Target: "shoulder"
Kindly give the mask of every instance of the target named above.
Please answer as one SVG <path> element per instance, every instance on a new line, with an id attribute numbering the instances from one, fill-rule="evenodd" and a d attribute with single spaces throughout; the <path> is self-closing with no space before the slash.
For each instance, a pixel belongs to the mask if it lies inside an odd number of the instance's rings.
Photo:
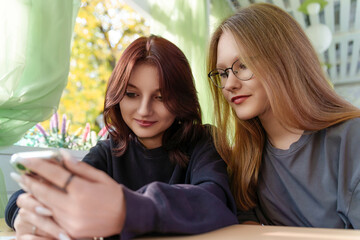
<path id="1" fill-rule="evenodd" d="M 343 122 L 339 124 L 329 127 L 326 134 L 327 135 L 325 148 L 328 149 L 329 156 L 339 158 L 337 163 L 339 179 L 343 179 L 344 183 L 343 187 L 344 186 L 349 186 L 345 189 L 354 189 L 355 185 L 359 182 L 360 176 L 360 164 L 359 160 L 360 152 L 359 144 L 360 140 L 360 118 L 355 118 Z M 340 182 L 338 186 L 341 186 Z"/>
<path id="2" fill-rule="evenodd" d="M 326 130 L 327 135 L 332 137 L 336 137 L 344 140 L 348 140 L 355 139 L 353 140 L 360 139 L 360 118 L 352 118 L 354 119 L 347 120 L 329 127 Z"/>
<path id="3" fill-rule="evenodd" d="M 103 140 L 98 142 L 95 146 L 91 148 L 89 152 L 83 159 L 83 161 L 99 169 L 100 167 L 102 170 L 103 166 L 102 166 L 106 161 L 107 163 L 107 159 L 111 159 L 112 157 L 112 145 L 111 140 L 107 139 L 109 140 Z"/>
<path id="4" fill-rule="evenodd" d="M 355 118 L 353 119 L 347 120 L 329 127 L 321 131 L 316 134 L 317 138 L 316 138 L 318 142 L 321 141 L 321 143 L 316 143 L 320 146 L 324 145 L 326 148 L 328 153 L 334 154 L 348 163 L 352 159 L 357 159 L 360 153 L 360 149 L 358 145 L 360 141 L 360 118 Z"/>
<path id="5" fill-rule="evenodd" d="M 206 125 L 200 125 L 196 133 L 196 140 L 192 141 L 192 148 L 190 148 L 190 151 L 193 151 L 198 148 L 207 147 L 214 147 L 212 134 L 211 133 L 213 126 L 209 124 L 204 124 Z"/>
<path id="6" fill-rule="evenodd" d="M 112 147 L 111 140 L 107 139 L 108 140 L 104 140 L 97 142 L 97 144 L 93 147 L 91 148 L 89 154 L 99 154 L 111 151 Z"/>
<path id="7" fill-rule="evenodd" d="M 197 162 L 201 162 L 206 161 L 204 162 L 213 161 L 218 161 L 223 162 L 220 156 L 216 150 L 211 132 L 213 126 L 206 124 L 208 125 L 202 125 L 202 129 L 200 131 L 199 135 L 200 135 L 197 139 L 197 140 L 192 143 L 189 149 L 188 154 L 190 157 L 190 161 L 192 160 Z"/>
<path id="8" fill-rule="evenodd" d="M 337 186 L 338 192 L 338 209 L 343 212 L 348 216 L 348 220 L 354 226 L 360 227 L 360 220 L 358 216 L 358 211 L 360 208 L 360 163 L 359 159 L 360 153 L 360 149 L 359 145 L 360 139 L 360 118 L 354 118 L 333 126 L 328 129 L 332 136 L 336 136 L 337 142 L 336 140 L 337 146 L 332 145 L 331 148 L 336 150 L 334 155 L 340 159 L 337 164 L 338 170 L 338 174 L 337 172 L 338 180 Z"/>
<path id="9" fill-rule="evenodd" d="M 328 129 L 337 130 L 345 130 L 350 129 L 359 128 L 360 124 L 360 118 L 353 118 L 334 125 L 329 127 Z"/>

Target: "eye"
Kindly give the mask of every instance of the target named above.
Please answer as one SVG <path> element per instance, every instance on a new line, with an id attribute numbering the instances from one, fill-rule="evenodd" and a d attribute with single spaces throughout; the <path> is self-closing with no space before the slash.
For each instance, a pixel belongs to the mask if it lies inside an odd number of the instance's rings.
<path id="1" fill-rule="evenodd" d="M 248 69 L 247 68 L 245 64 L 241 63 L 239 65 L 239 69 L 244 70 Z"/>
<path id="2" fill-rule="evenodd" d="M 156 99 L 160 101 L 162 101 L 163 100 L 161 95 L 157 96 L 155 96 L 155 100 Z"/>
<path id="3" fill-rule="evenodd" d="M 228 73 L 224 71 L 220 72 L 219 73 L 220 78 L 228 78 Z"/>
<path id="4" fill-rule="evenodd" d="M 215 78 L 219 76 L 219 72 L 214 70 L 215 71 L 210 72 L 210 77 L 214 77 Z"/>
<path id="5" fill-rule="evenodd" d="M 125 95 L 130 98 L 136 98 L 134 97 L 138 96 L 138 94 L 131 92 L 126 92 Z"/>

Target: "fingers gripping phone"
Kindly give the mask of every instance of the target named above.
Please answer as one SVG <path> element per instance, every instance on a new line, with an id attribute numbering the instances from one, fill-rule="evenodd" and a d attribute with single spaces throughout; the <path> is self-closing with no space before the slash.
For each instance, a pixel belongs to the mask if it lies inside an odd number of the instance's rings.
<path id="1" fill-rule="evenodd" d="M 57 151 L 51 150 L 47 150 L 45 151 L 41 151 L 23 152 L 17 153 L 12 155 L 10 162 L 13 167 L 17 173 L 18 172 L 20 175 L 25 174 L 34 174 L 31 170 L 25 167 L 20 161 L 21 159 L 25 159 L 38 158 L 43 159 L 47 161 L 49 161 L 55 164 L 58 164 L 63 166 L 63 160 L 62 155 Z"/>

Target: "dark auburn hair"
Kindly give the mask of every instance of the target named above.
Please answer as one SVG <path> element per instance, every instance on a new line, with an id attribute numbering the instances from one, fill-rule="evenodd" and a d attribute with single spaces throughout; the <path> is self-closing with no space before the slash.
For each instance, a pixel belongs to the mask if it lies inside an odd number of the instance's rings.
<path id="1" fill-rule="evenodd" d="M 159 77 L 159 82 L 160 90 L 164 104 L 169 111 L 176 116 L 174 123 L 165 131 L 162 141 L 162 146 L 169 151 L 169 159 L 183 166 L 186 166 L 188 159 L 185 146 L 191 146 L 194 141 L 201 135 L 201 111 L 190 66 L 184 54 L 179 48 L 169 41 L 161 37 L 153 35 L 149 37 L 141 37 L 132 42 L 123 53 L 116 65 L 108 82 L 105 98 L 104 107 L 104 120 L 107 127 L 112 138 L 116 143 L 115 154 L 120 157 L 126 150 L 131 137 L 136 137 L 135 135 L 123 120 L 119 103 L 124 96 L 132 72 L 135 66 L 141 64 L 150 64 L 156 67 Z"/>

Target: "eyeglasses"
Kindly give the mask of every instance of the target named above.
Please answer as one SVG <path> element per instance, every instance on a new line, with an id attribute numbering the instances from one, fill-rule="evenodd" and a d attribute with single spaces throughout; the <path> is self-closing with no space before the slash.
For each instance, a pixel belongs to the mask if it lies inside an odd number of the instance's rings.
<path id="1" fill-rule="evenodd" d="M 224 69 L 218 69 L 220 68 L 215 69 L 208 73 L 208 77 L 210 78 L 214 85 L 220 88 L 224 88 L 230 73 L 229 70 L 231 70 L 234 75 L 240 80 L 242 81 L 246 81 L 252 79 L 254 75 L 252 71 L 247 68 L 243 63 L 241 63 L 239 59 L 233 63 L 231 67 Z"/>

